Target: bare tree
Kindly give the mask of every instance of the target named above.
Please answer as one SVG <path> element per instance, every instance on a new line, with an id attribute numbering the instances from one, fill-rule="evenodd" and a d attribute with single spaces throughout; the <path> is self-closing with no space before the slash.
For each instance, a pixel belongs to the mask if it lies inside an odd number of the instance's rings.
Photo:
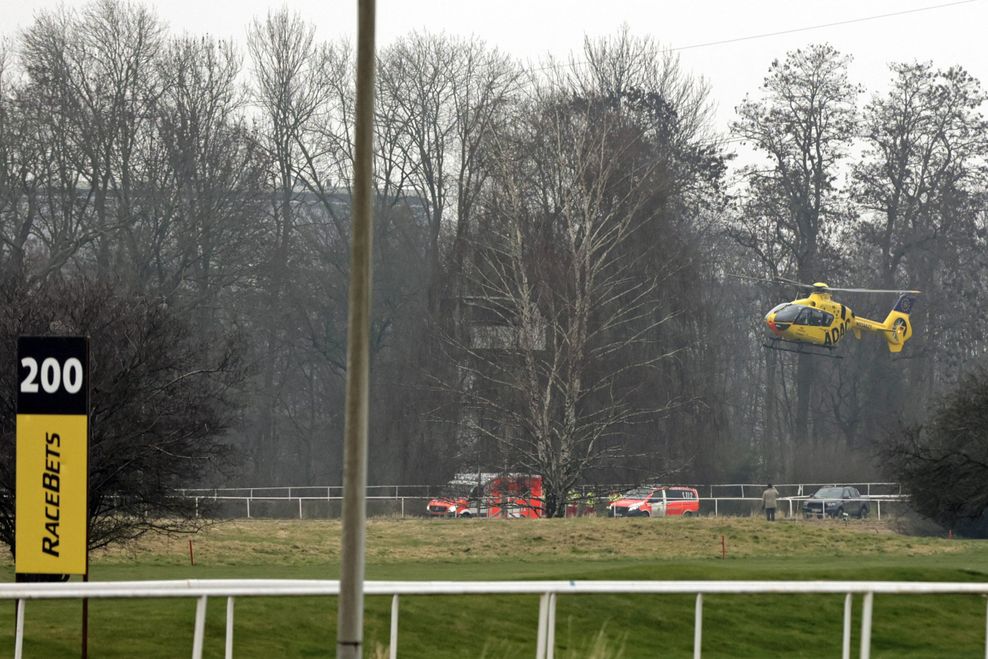
<path id="1" fill-rule="evenodd" d="M 42 192 L 41 187 L 46 178 L 38 175 L 43 168 L 44 150 L 35 134 L 29 104 L 24 96 L 24 89 L 10 44 L 4 39 L 0 44 L 0 242 L 0 255 L 3 261 L 2 270 L 5 281 L 20 278 L 24 270 L 29 241 L 37 221 Z"/>
<path id="2" fill-rule="evenodd" d="M 856 118 L 855 99 L 859 89 L 846 78 L 849 58 L 827 45 L 816 45 L 788 53 L 786 60 L 773 62 L 766 78 L 762 97 L 756 100 L 746 98 L 737 109 L 739 118 L 733 125 L 734 132 L 768 157 L 769 168 L 750 167 L 745 173 L 750 182 L 751 194 L 764 197 L 760 208 L 766 211 L 771 230 L 767 237 L 782 246 L 791 256 L 797 280 L 808 282 L 819 281 L 827 268 L 826 249 L 848 217 L 848 208 L 836 184 L 839 168 L 855 134 Z M 800 356 L 797 378 L 796 413 L 792 435 L 802 441 L 811 435 L 811 400 L 816 368 L 810 357 Z M 760 232 L 742 230 L 755 242 Z M 758 249 L 765 251 L 776 247 L 759 245 Z M 742 227 L 748 224 L 748 218 L 740 218 Z"/>
<path id="3" fill-rule="evenodd" d="M 171 81 L 159 105 L 158 128 L 166 159 L 164 177 L 171 185 L 161 192 L 169 211 L 160 213 L 160 222 L 152 238 L 152 276 L 163 296 L 189 293 L 201 329 L 214 324 L 219 294 L 225 289 L 247 281 L 264 232 L 263 213 L 267 204 L 262 195 L 265 162 L 253 134 L 242 115 L 245 93 L 236 80 L 240 72 L 240 55 L 232 44 L 204 39 L 182 38 L 169 43 L 159 63 L 162 78 Z"/>
<path id="4" fill-rule="evenodd" d="M 977 82 L 964 69 L 934 70 L 931 63 L 892 64 L 892 87 L 887 96 L 874 98 L 865 110 L 866 149 L 862 161 L 854 168 L 855 198 L 865 212 L 861 229 L 862 237 L 879 250 L 881 260 L 878 265 L 882 286 L 890 286 L 896 283 L 911 255 L 927 251 L 932 244 L 949 236 L 956 217 L 949 210 L 952 194 L 976 188 L 984 182 L 979 166 L 988 138 L 988 126 L 979 108 L 987 98 Z"/>
<path id="5" fill-rule="evenodd" d="M 147 296 L 117 292 L 107 284 L 81 280 L 71 283 L 45 282 L 39 287 L 9 286 L 0 293 L 0 336 L 5 362 L 13 363 L 17 336 L 63 333 L 91 336 L 92 364 L 92 392 L 89 447 L 89 544 L 92 549 L 135 538 L 150 530 L 179 531 L 196 529 L 201 523 L 193 503 L 174 495 L 174 488 L 181 487 L 218 468 L 230 469 L 230 451 L 222 438 L 233 422 L 236 408 L 231 397 L 244 376 L 239 339 L 206 345 L 179 313 Z M 0 375 L 0 431 L 3 437 L 0 465 L 0 519 L 0 539 L 14 549 L 15 472 L 14 467 L 15 369 L 5 369 Z"/>
<path id="6" fill-rule="evenodd" d="M 984 323 L 988 318 L 976 310 L 983 308 L 984 269 L 988 262 L 984 256 L 979 214 L 988 180 L 984 157 L 988 144 L 988 123 L 980 109 L 987 98 L 978 81 L 960 67 L 937 71 L 931 63 L 892 64 L 891 90 L 883 97 L 875 97 L 864 111 L 865 151 L 854 169 L 854 197 L 863 213 L 856 237 L 861 241 L 863 266 L 884 288 L 911 286 L 928 292 L 915 314 L 918 333 L 906 364 L 910 378 L 894 378 L 889 357 L 868 360 L 866 376 L 871 403 L 868 428 L 874 434 L 910 393 L 919 400 L 929 400 L 951 385 L 971 356 L 970 349 L 984 338 Z M 973 321 L 960 326 L 952 319 L 959 301 L 954 291 L 965 290 L 964 299 Z M 907 393 L 908 380 L 917 384 Z"/>
<path id="7" fill-rule="evenodd" d="M 445 36 L 414 34 L 390 46 L 381 56 L 380 82 L 382 107 L 388 110 L 387 122 L 391 126 L 394 146 L 385 161 L 395 163 L 394 172 L 400 174 L 400 186 L 408 186 L 422 203 L 429 225 L 431 242 L 429 256 L 432 273 L 429 291 L 431 316 L 437 319 L 442 295 L 442 237 L 446 226 L 455 227 L 455 235 L 461 240 L 467 233 L 472 209 L 484 179 L 482 160 L 483 150 L 496 125 L 496 118 L 518 86 L 519 73 L 505 56 L 476 42 L 459 41 Z"/>
<path id="8" fill-rule="evenodd" d="M 94 258 L 101 273 L 124 276 L 133 286 L 142 284 L 148 261 L 144 238 L 155 218 L 141 205 L 146 184 L 157 179 L 160 152 L 153 137 L 155 107 L 162 92 L 162 82 L 156 74 L 155 62 L 162 44 L 164 27 L 149 9 L 116 0 L 97 0 L 84 8 L 79 16 L 66 10 L 39 18 L 25 37 L 25 57 L 29 74 L 37 85 L 47 87 L 44 94 L 55 101 L 51 107 L 73 148 L 75 172 L 79 172 L 86 190 L 71 190 L 73 197 L 82 192 L 91 199 L 92 217 L 88 231 L 96 247 Z"/>
<path id="9" fill-rule="evenodd" d="M 293 376 L 291 369 L 280 369 L 290 351 L 291 339 L 283 333 L 284 295 L 290 280 L 290 262 L 295 253 L 297 219 L 294 204 L 302 187 L 299 179 L 303 158 L 300 152 L 301 134 L 305 126 L 317 114 L 322 98 L 322 81 L 313 26 L 305 23 L 299 15 L 284 9 L 252 24 L 248 37 L 248 48 L 253 60 L 255 81 L 254 99 L 263 116 L 262 143 L 271 165 L 270 188 L 272 198 L 271 249 L 266 256 L 263 302 L 268 311 L 266 319 L 262 322 L 265 344 L 261 351 L 261 370 L 258 397 L 258 422 L 252 441 L 255 477 L 270 482 L 273 478 L 278 433 L 276 411 L 279 400 L 277 393 L 286 383 L 275 380 Z"/>
<path id="10" fill-rule="evenodd" d="M 26 212 L 20 222 L 15 253 L 22 252 L 30 239 L 33 249 L 33 267 L 23 268 L 24 260 L 16 256 L 11 263 L 18 276 L 45 278 L 61 269 L 85 246 L 95 239 L 93 216 L 93 191 L 85 176 L 84 164 L 85 158 L 78 133 L 78 117 L 69 78 L 68 48 L 73 36 L 70 30 L 73 15 L 42 13 L 20 39 L 19 47 L 25 78 L 21 101 L 26 116 L 32 119 L 24 136 L 29 137 L 39 158 L 30 165 L 30 177 L 38 185 L 24 189 L 25 194 L 17 201 Z"/>
<path id="11" fill-rule="evenodd" d="M 585 96 L 608 94 L 621 95 L 633 90 L 648 90 L 662 97 L 669 107 L 675 108 L 677 119 L 676 139 L 683 145 L 699 140 L 714 141 L 711 129 L 714 108 L 711 102 L 709 85 L 705 79 L 689 74 L 682 65 L 679 55 L 649 36 L 636 36 L 625 23 L 616 34 L 594 39 L 585 36 L 581 56 L 571 55 L 569 67 L 546 67 L 555 76 L 562 76 L 568 80 L 567 84 Z"/>
<path id="12" fill-rule="evenodd" d="M 458 344 L 465 381 L 465 399 L 473 411 L 472 432 L 499 447 L 504 460 L 543 475 L 548 515 L 562 515 L 565 494 L 587 471 L 620 452 L 617 438 L 637 423 L 664 412 L 665 400 L 641 405 L 637 397 L 649 370 L 667 355 L 653 346 L 657 331 L 666 320 L 657 303 L 659 279 L 651 268 L 643 267 L 644 253 L 629 249 L 655 211 L 653 191 L 660 179 L 654 161 L 622 158 L 640 138 L 618 113 L 592 100 L 574 101 L 551 95 L 519 109 L 515 119 L 518 129 L 500 136 L 490 196 L 485 199 L 484 230 L 477 238 L 474 273 L 467 281 L 473 316 L 469 343 Z"/>

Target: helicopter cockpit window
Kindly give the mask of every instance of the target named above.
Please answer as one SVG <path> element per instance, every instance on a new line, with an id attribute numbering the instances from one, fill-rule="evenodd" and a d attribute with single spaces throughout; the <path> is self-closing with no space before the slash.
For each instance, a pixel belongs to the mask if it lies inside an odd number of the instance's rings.
<path id="1" fill-rule="evenodd" d="M 816 326 L 829 326 L 833 320 L 833 315 L 818 309 L 796 305 L 792 305 L 785 310 L 787 314 L 791 314 L 792 320 L 786 320 L 782 322 L 792 322 L 797 325 Z M 780 314 L 777 313 L 775 321 L 780 322 Z"/>
<path id="2" fill-rule="evenodd" d="M 775 313 L 775 322 L 782 323 L 789 322 L 793 322 L 799 314 L 804 308 L 799 305 L 787 304 L 776 308 Z"/>
<path id="3" fill-rule="evenodd" d="M 799 311 L 793 322 L 797 325 L 809 325 L 813 324 L 812 320 L 813 314 L 813 310 L 808 307 L 798 307 Z"/>
<path id="4" fill-rule="evenodd" d="M 829 326 L 833 319 L 833 315 L 818 309 L 804 307 L 795 322 L 797 324 L 812 326 Z"/>

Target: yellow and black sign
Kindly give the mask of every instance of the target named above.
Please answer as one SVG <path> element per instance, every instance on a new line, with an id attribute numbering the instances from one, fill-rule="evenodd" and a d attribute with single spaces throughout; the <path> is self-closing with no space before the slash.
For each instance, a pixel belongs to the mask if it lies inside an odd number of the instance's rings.
<path id="1" fill-rule="evenodd" d="M 87 531 L 89 372 L 88 338 L 80 337 L 19 337 L 18 342 L 18 359 L 19 367 L 16 430 L 16 547 L 15 568 L 17 573 L 56 574 L 86 574 Z"/>

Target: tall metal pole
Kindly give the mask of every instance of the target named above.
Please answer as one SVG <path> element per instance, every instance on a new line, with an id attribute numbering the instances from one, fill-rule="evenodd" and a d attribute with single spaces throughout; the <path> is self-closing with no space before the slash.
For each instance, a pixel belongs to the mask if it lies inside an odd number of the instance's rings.
<path id="1" fill-rule="evenodd" d="M 371 309 L 372 267 L 372 152 L 375 63 L 375 0 L 358 0 L 358 18 L 355 145 L 352 215 L 351 267 L 350 274 L 344 452 L 344 491 L 340 588 L 337 639 L 337 659 L 360 659 L 362 655 L 364 566 L 365 562 L 366 487 L 369 365 L 369 332 Z"/>

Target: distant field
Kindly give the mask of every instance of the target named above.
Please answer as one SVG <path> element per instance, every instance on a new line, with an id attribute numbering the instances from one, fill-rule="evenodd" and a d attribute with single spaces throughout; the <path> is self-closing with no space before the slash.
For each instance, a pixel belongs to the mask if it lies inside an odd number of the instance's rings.
<path id="1" fill-rule="evenodd" d="M 983 542 L 903 536 L 881 521 L 781 521 L 771 524 L 754 518 L 626 519 L 587 518 L 558 520 L 372 520 L 368 527 L 368 579 L 849 579 L 979 581 L 988 580 L 988 555 Z M 132 546 L 93 553 L 93 580 L 248 577 L 337 579 L 340 522 L 252 520 L 218 523 L 192 538 L 197 565 L 189 565 L 188 537 L 152 537 Z M 704 609 L 704 657 L 829 657 L 840 656 L 841 596 L 707 596 Z M 569 596 L 558 600 L 556 657 L 688 657 L 692 652 L 693 597 L 689 596 Z M 537 597 L 404 597 L 401 605 L 399 657 L 534 657 Z M 876 597 L 873 656 L 984 657 L 985 603 L 981 597 Z M 238 599 L 235 655 L 239 657 L 328 656 L 334 654 L 335 599 Z M 94 657 L 185 656 L 190 652 L 194 606 L 193 601 L 96 601 L 91 604 L 91 652 Z M 30 601 L 26 609 L 26 657 L 79 656 L 79 603 Z M 367 614 L 368 658 L 387 647 L 390 600 L 369 597 Z M 207 656 L 223 656 L 224 602 L 211 602 L 207 624 Z M 12 649 L 13 606 L 0 609 L 0 657 Z M 721 560 L 721 535 L 727 544 L 727 560 Z M 1 566 L 12 580 L 10 561 Z"/>

